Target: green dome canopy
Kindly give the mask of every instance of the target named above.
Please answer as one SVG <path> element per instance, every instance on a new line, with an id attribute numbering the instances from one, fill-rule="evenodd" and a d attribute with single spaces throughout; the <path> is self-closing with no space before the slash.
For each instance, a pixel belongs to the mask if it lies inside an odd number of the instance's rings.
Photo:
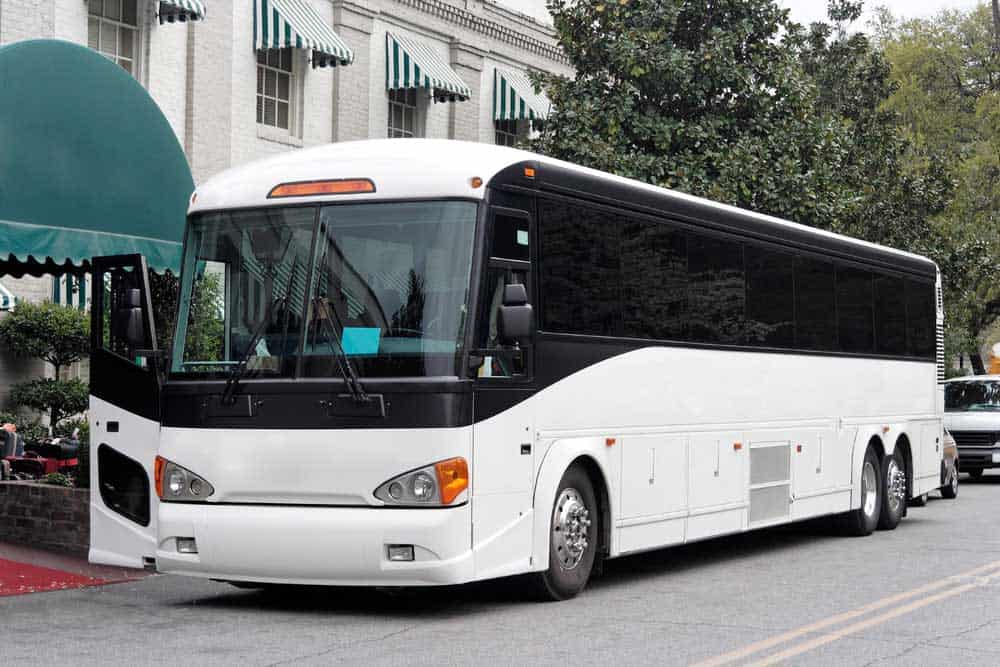
<path id="1" fill-rule="evenodd" d="M 0 274 L 16 275 L 71 272 L 87 268 L 93 256 L 137 253 L 145 255 L 149 266 L 156 271 L 179 268 L 186 209 L 194 186 L 188 163 L 171 126 L 143 87 L 119 66 L 90 49 L 68 42 L 49 40 L 32 40 L 0 47 Z"/>

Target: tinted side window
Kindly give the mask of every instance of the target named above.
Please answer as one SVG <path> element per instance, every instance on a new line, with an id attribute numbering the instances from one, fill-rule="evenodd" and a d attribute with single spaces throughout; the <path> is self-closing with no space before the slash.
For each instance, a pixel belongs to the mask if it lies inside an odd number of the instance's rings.
<path id="1" fill-rule="evenodd" d="M 747 246 L 745 250 L 747 281 L 747 344 L 780 347 L 792 347 L 794 343 L 794 258 L 789 254 Z"/>
<path id="2" fill-rule="evenodd" d="M 529 235 L 529 221 L 527 217 L 510 215 L 498 211 L 494 214 L 492 240 L 490 253 L 491 257 L 530 262 Z"/>
<path id="3" fill-rule="evenodd" d="M 622 286 L 624 335 L 630 337 L 661 339 L 683 339 L 685 333 L 687 270 L 687 251 L 685 235 L 668 224 L 640 221 L 628 221 L 623 225 L 622 240 Z"/>
<path id="4" fill-rule="evenodd" d="M 715 342 L 727 344 L 739 344 L 743 342 L 744 325 L 745 292 L 742 247 L 740 243 L 706 236 L 688 235 L 688 277 L 689 339 L 699 342 Z"/>
<path id="5" fill-rule="evenodd" d="M 836 293 L 835 271 L 832 263 L 805 257 L 798 257 L 795 263 L 795 305 L 796 323 L 795 346 L 800 349 L 815 350 L 834 350 L 837 344 Z"/>
<path id="6" fill-rule="evenodd" d="M 874 346 L 873 299 L 872 274 L 868 271 L 851 267 L 837 266 L 837 308 L 840 349 L 845 352 L 873 352 Z"/>
<path id="7" fill-rule="evenodd" d="M 936 318 L 935 287 L 933 283 L 928 283 L 911 280 L 906 280 L 905 289 L 907 328 L 908 337 L 907 350 L 909 355 L 927 358 L 935 357 Z"/>
<path id="8" fill-rule="evenodd" d="M 620 290 L 619 225 L 615 219 L 595 210 L 542 200 L 539 205 L 543 327 L 549 331 L 598 335 L 619 335 L 621 315 Z"/>
<path id="9" fill-rule="evenodd" d="M 875 275 L 875 293 L 876 351 L 881 354 L 898 355 L 906 355 L 906 332 L 904 279 L 883 275 Z"/>

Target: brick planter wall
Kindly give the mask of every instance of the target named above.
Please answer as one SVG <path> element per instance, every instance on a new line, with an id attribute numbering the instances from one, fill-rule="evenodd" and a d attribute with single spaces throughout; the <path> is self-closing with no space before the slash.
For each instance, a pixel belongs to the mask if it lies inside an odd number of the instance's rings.
<path id="1" fill-rule="evenodd" d="M 68 488 L 30 482 L 0 482 L 0 541 L 20 544 L 86 556 L 89 548 L 89 489 Z"/>

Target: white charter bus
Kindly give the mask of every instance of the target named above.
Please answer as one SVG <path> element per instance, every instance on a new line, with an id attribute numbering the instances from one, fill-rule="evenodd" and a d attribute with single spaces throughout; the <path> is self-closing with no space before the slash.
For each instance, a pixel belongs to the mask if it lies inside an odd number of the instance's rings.
<path id="1" fill-rule="evenodd" d="M 223 173 L 199 187 L 190 204 L 172 350 L 158 350 L 144 262 L 137 256 L 95 259 L 91 418 L 91 561 L 236 582 L 387 586 L 436 585 L 529 573 L 545 596 L 562 600 L 580 591 L 601 559 L 826 515 L 851 534 L 894 528 L 906 512 L 906 501 L 940 486 L 942 424 L 940 276 L 927 259 L 512 149 L 451 141 L 385 140 L 337 144 L 289 153 Z"/>

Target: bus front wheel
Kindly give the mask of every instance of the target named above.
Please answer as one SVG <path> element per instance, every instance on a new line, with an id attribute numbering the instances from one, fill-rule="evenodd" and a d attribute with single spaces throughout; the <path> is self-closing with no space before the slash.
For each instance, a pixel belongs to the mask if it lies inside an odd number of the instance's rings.
<path id="1" fill-rule="evenodd" d="M 557 601 L 572 598 L 585 587 L 594 565 L 598 547 L 599 510 L 593 485 L 586 471 L 580 466 L 574 465 L 565 472 L 556 490 L 550 521 L 549 569 L 535 575 L 535 583 L 539 594 L 544 599 Z"/>

